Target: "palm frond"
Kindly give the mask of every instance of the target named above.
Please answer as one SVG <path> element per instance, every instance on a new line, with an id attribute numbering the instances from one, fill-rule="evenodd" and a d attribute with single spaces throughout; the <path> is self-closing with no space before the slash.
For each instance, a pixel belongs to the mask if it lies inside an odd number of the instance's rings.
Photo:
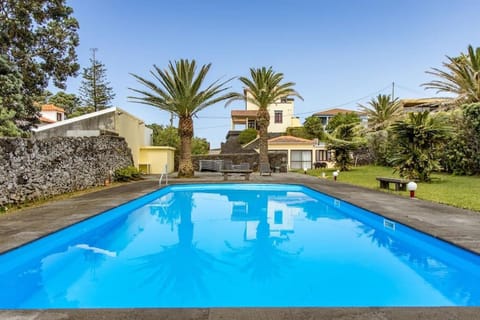
<path id="1" fill-rule="evenodd" d="M 451 57 L 447 56 L 447 61 L 442 64 L 445 70 L 434 68 L 425 72 L 440 79 L 435 80 L 422 84 L 426 89 L 433 89 L 438 91 L 436 92 L 444 92 L 456 94 L 455 101 L 459 104 L 476 102 L 480 102 L 480 48 L 475 49 L 470 45 L 467 50 L 467 54 L 462 54 L 457 57 Z"/>

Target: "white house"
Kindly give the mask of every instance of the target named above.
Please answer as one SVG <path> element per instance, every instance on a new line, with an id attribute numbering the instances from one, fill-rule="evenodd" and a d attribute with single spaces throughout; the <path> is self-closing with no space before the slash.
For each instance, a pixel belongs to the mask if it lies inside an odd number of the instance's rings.
<path id="1" fill-rule="evenodd" d="M 65 120 L 65 113 L 64 109 L 51 104 L 41 105 L 40 115 L 39 119 L 42 125 L 43 124 L 54 123 L 56 122 Z"/>

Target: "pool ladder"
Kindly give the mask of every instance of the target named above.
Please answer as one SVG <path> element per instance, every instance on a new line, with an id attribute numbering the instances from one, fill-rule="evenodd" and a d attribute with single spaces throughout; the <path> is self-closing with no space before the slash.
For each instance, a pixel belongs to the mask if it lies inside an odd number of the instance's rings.
<path id="1" fill-rule="evenodd" d="M 161 186 L 162 185 L 162 181 L 165 176 L 165 185 L 168 185 L 168 164 L 166 164 L 165 167 L 164 171 L 161 175 L 159 181 L 159 186 Z"/>

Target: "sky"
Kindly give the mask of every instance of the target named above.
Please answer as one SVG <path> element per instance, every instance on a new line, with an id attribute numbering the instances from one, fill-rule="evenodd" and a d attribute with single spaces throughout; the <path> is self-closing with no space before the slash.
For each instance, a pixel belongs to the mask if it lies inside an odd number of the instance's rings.
<path id="1" fill-rule="evenodd" d="M 96 57 L 107 68 L 107 78 L 116 94 L 113 105 L 124 109 L 148 123 L 169 124 L 170 114 L 152 107 L 130 102 L 128 97 L 136 94 L 128 88 L 144 89 L 129 73 L 149 78 L 154 64 L 163 69 L 172 61 L 182 59 L 195 59 L 199 65 L 213 63 L 206 82 L 249 75 L 249 68 L 266 66 L 284 74 L 285 81 L 292 82 L 305 100 L 295 99 L 295 113 L 302 121 L 313 113 L 337 107 L 355 110 L 359 103 L 365 104 L 379 94 L 391 94 L 394 86 L 394 96 L 400 98 L 416 98 L 442 96 L 446 94 L 424 89 L 421 84 L 435 79 L 425 72 L 433 67 L 441 68 L 447 56 L 456 56 L 467 50 L 468 45 L 480 46 L 478 15 L 480 11 L 480 0 L 233 0 L 68 0 L 67 4 L 74 9 L 73 15 L 79 22 L 80 45 L 76 49 L 81 68 L 88 67 L 92 48 L 97 48 Z M 200 112 L 194 120 L 194 135 L 208 140 L 213 148 L 219 148 L 230 128 L 230 113 L 232 109 L 244 109 L 244 104 L 240 101 L 225 107 L 224 102 L 214 105 Z M 80 76 L 68 80 L 66 92 L 77 94 L 81 80 Z M 237 78 L 228 83 L 231 91 L 242 92 L 242 86 Z"/>

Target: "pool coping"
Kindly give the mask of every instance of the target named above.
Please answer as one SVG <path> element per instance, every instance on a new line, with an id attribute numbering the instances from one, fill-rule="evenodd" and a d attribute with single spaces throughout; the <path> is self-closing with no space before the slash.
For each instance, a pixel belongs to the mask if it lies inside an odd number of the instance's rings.
<path id="1" fill-rule="evenodd" d="M 474 252 L 480 255 L 480 213 L 415 199 L 411 200 L 406 197 L 299 174 L 273 174 L 267 177 L 252 174 L 250 182 L 236 180 L 224 182 L 221 174 L 200 175 L 196 178 L 187 180 L 170 178 L 170 184 L 185 183 L 285 183 L 302 185 L 348 202 L 372 212 L 378 212 L 383 216 Z M 102 319 L 106 318 L 125 319 L 275 319 L 420 319 L 480 319 L 480 307 L 461 307 L 395 308 L 369 307 L 367 308 L 241 308 L 167 309 L 86 309 L 0 310 L 0 319 Z M 158 178 L 152 175 L 149 180 L 132 183 L 99 191 L 65 200 L 54 201 L 35 208 L 25 209 L 15 213 L 0 216 L 0 253 L 101 213 L 111 208 L 158 189 Z M 74 213 L 67 216 L 63 213 L 67 210 Z"/>

